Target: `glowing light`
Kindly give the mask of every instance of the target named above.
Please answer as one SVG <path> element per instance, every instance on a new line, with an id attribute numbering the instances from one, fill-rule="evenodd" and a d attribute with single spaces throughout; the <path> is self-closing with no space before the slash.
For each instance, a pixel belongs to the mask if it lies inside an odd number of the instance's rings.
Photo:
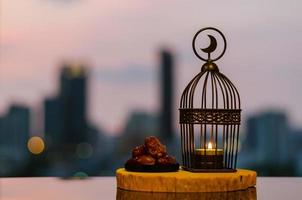
<path id="1" fill-rule="evenodd" d="M 82 67 L 80 66 L 75 66 L 71 68 L 71 72 L 70 70 L 72 76 L 74 77 L 78 77 L 82 75 L 83 75 L 84 71 Z"/>
<path id="2" fill-rule="evenodd" d="M 76 178 L 80 179 L 84 179 L 88 177 L 88 175 L 84 172 L 78 171 L 80 172 L 76 172 L 73 177 Z"/>
<path id="3" fill-rule="evenodd" d="M 45 146 L 44 142 L 42 138 L 37 136 L 32 136 L 34 137 L 31 137 L 28 141 L 27 145 L 28 149 L 31 153 L 36 155 L 40 154 L 44 151 L 45 147 Z"/>
<path id="4" fill-rule="evenodd" d="M 78 63 L 73 63 L 75 64 L 71 64 L 70 67 L 69 67 L 65 69 L 65 73 L 66 73 L 68 77 L 73 78 L 81 77 L 85 75 L 85 70 L 83 66 Z"/>
<path id="5" fill-rule="evenodd" d="M 208 144 L 208 149 L 212 149 L 213 147 L 212 148 L 212 143 L 210 141 Z"/>
<path id="6" fill-rule="evenodd" d="M 93 148 L 91 144 L 87 143 L 81 143 L 77 145 L 76 149 L 76 153 L 78 157 L 82 159 L 86 159 L 92 156 L 93 152 Z"/>

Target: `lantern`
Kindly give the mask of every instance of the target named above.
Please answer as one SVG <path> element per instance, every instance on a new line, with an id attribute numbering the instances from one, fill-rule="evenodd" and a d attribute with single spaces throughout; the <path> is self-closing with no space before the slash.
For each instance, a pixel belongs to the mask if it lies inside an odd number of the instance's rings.
<path id="1" fill-rule="evenodd" d="M 189 83 L 185 88 L 181 97 L 179 113 L 180 113 L 181 146 L 182 160 L 182 169 L 195 172 L 235 172 L 239 142 L 239 131 L 241 119 L 240 98 L 238 91 L 234 85 L 218 68 L 215 62 L 222 57 L 226 49 L 226 40 L 222 32 L 215 28 L 207 27 L 198 31 L 193 38 L 192 45 L 194 53 L 197 57 L 205 62 L 202 66 L 200 71 Z M 209 34 L 210 44 L 207 48 L 197 49 L 197 39 L 202 33 L 213 32 L 219 37 L 224 44 L 220 55 L 213 57 L 211 54 L 216 51 L 217 41 L 213 35 Z M 203 57 L 201 53 L 205 54 L 206 58 Z"/>

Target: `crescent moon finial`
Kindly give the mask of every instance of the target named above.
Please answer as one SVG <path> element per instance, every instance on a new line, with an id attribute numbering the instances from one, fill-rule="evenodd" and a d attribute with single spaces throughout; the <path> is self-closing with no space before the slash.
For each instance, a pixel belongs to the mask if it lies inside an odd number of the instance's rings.
<path id="1" fill-rule="evenodd" d="M 215 37 L 211 35 L 208 35 L 208 36 L 210 40 L 210 45 L 208 47 L 201 49 L 202 51 L 209 54 L 215 51 L 217 47 L 217 41 Z"/>

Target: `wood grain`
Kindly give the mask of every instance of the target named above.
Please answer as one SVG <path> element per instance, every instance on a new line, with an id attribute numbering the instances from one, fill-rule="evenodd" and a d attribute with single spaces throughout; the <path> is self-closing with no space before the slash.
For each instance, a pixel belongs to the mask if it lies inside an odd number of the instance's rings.
<path id="1" fill-rule="evenodd" d="M 233 173 L 194 173 L 186 171 L 180 170 L 178 172 L 158 173 L 154 173 L 132 172 L 127 171 L 123 168 L 116 170 L 117 187 L 121 189 L 134 191 L 157 192 L 172 192 L 176 193 L 185 192 L 221 192 L 243 190 L 256 185 L 256 179 L 257 175 L 255 171 L 240 169 Z"/>

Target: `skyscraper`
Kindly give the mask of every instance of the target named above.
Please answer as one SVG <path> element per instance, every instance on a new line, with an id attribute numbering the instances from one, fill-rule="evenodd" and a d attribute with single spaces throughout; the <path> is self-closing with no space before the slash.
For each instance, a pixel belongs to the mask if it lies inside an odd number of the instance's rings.
<path id="1" fill-rule="evenodd" d="M 82 142 L 87 142 L 87 122 L 86 115 L 87 117 L 86 100 L 87 96 L 86 93 L 87 77 L 87 73 L 83 66 L 63 66 L 60 77 L 60 85 L 59 92 L 58 96 L 53 98 L 47 99 L 44 103 L 44 122 L 45 132 L 48 145 L 49 143 L 53 148 L 62 147 L 60 148 L 72 147 Z"/>
<path id="2" fill-rule="evenodd" d="M 173 102 L 174 94 L 174 63 L 173 56 L 170 51 L 164 50 L 160 52 L 161 62 L 161 86 L 160 84 L 161 92 L 161 101 L 160 130 L 161 138 L 164 140 L 168 141 L 172 139 L 173 137 L 174 132 L 173 127 L 173 118 L 174 100 Z"/>
<path id="3" fill-rule="evenodd" d="M 1 118 L 0 123 L 0 155 L 2 164 L 0 168 L 0 175 L 8 175 L 19 167 L 25 164 L 25 162 L 28 158 L 27 142 L 29 138 L 30 132 L 30 112 L 28 108 L 23 106 L 16 105 L 12 105 L 9 109 L 7 113 Z"/>
<path id="4" fill-rule="evenodd" d="M 63 111 L 62 116 L 64 137 L 64 141 L 68 143 L 77 143 L 82 142 L 86 140 L 86 131 L 87 127 L 86 112 L 86 97 L 87 99 L 86 90 L 86 84 L 87 80 L 86 73 L 83 66 L 70 66 L 72 67 L 65 66 L 62 70 L 61 74 L 60 91 L 60 97 Z"/>
<path id="5" fill-rule="evenodd" d="M 15 154 L 21 157 L 25 156 L 27 153 L 27 142 L 29 138 L 30 130 L 30 113 L 29 109 L 23 106 L 14 105 L 10 107 L 9 111 L 6 116 L 7 134 L 8 138 L 12 139 L 11 140 L 10 144 L 13 146 Z"/>
<path id="6" fill-rule="evenodd" d="M 270 165 L 274 165 L 275 167 L 283 165 L 288 164 L 292 158 L 290 153 L 291 145 L 289 141 L 290 135 L 292 131 L 289 127 L 287 117 L 284 112 L 273 111 L 265 112 L 255 116 L 249 118 L 247 122 L 247 133 L 245 141 L 243 144 L 242 149 L 250 152 L 249 154 L 254 156 L 253 163 L 256 164 Z"/>
<path id="7" fill-rule="evenodd" d="M 63 111 L 61 102 L 59 97 L 56 97 L 52 98 L 47 98 L 44 102 L 44 126 L 47 145 L 48 146 L 52 148 L 58 148 L 63 141 L 64 134 L 63 129 Z"/>
<path id="8" fill-rule="evenodd" d="M 259 136 L 260 135 L 255 133 L 257 133 L 257 118 L 256 116 L 252 116 L 247 119 L 247 132 L 245 140 L 245 147 L 244 145 L 245 150 L 249 151 L 250 150 L 254 150 L 254 149 L 257 145 L 257 140 Z"/>

